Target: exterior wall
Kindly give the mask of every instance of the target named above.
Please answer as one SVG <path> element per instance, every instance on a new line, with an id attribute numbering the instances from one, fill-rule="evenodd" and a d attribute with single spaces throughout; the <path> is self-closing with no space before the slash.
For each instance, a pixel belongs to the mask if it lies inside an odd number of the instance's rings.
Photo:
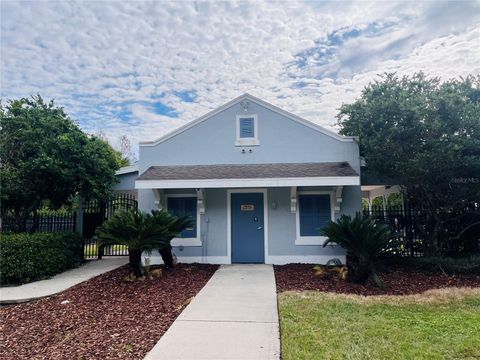
<path id="1" fill-rule="evenodd" d="M 343 142 L 324 134 L 253 102 L 250 102 L 249 113 L 258 115 L 258 136 L 260 145 L 248 147 L 253 152 L 242 154 L 241 150 L 245 147 L 235 146 L 236 136 L 236 115 L 244 113 L 238 103 L 185 131 L 157 145 L 140 145 L 139 152 L 139 174 L 143 173 L 148 167 L 166 165 L 227 164 L 272 163 L 287 162 L 334 162 L 347 161 L 360 174 L 360 164 L 358 144 L 354 142 Z"/>
<path id="2" fill-rule="evenodd" d="M 345 263 L 345 250 L 339 246 L 329 246 L 325 248 L 321 245 L 295 245 L 296 233 L 296 214 L 291 212 L 290 205 L 290 188 L 269 188 L 268 191 L 268 222 L 269 228 L 268 233 L 269 237 L 267 262 L 279 264 L 299 262 L 314 263 L 325 263 L 332 258 L 338 258 Z M 361 210 L 361 205 L 358 199 L 360 192 L 360 186 L 349 186 L 343 188 L 343 199 L 339 213 L 335 213 L 336 220 L 343 214 L 352 215 Z M 328 191 L 333 189 L 326 187 L 299 188 L 299 191 L 305 190 L 318 191 Z M 271 208 L 274 201 L 277 204 L 276 209 Z"/>
<path id="3" fill-rule="evenodd" d="M 120 175 L 116 175 L 116 178 L 119 182 L 115 184 L 112 188 L 112 190 L 116 191 L 129 190 L 134 190 L 135 188 L 135 180 L 138 176 L 138 172 L 131 172 L 133 173 L 128 173 Z"/>
<path id="4" fill-rule="evenodd" d="M 360 161 L 358 144 L 354 141 L 341 141 L 304 125 L 250 100 L 248 114 L 257 114 L 259 146 L 234 146 L 237 139 L 236 116 L 245 113 L 238 103 L 218 113 L 206 120 L 156 145 L 146 144 L 140 145 L 138 166 L 140 175 L 151 166 L 175 165 L 243 164 L 321 162 L 348 162 L 360 175 Z M 265 256 L 266 262 L 279 264 L 293 262 L 324 263 L 335 256 L 345 262 L 345 251 L 336 245 L 325 248 L 321 245 L 296 245 L 296 214 L 290 212 L 290 188 L 281 188 L 269 188 L 267 192 L 268 224 L 268 252 Z M 182 262 L 196 262 L 229 263 L 227 217 L 227 189 L 205 189 L 205 213 L 200 218 L 201 246 L 175 246 L 174 252 Z M 360 186 L 344 186 L 341 210 L 335 214 L 336 218 L 343 214 L 353 215 L 361 209 L 361 193 Z M 138 190 L 139 208 L 145 210 L 157 209 L 153 190 Z M 161 262 L 159 255 L 154 253 L 151 258 L 152 264 Z M 308 188 L 308 190 L 333 190 L 333 188 Z M 127 177 L 121 182 L 127 186 L 132 179 Z M 276 202 L 277 206 L 273 209 L 272 202 Z M 169 192 L 182 192 L 179 190 L 169 190 Z M 253 150 L 244 153 L 243 149 Z"/>
<path id="5" fill-rule="evenodd" d="M 202 246 L 177 246 L 173 247 L 173 251 L 180 261 L 185 262 L 229 263 L 227 251 L 227 217 L 226 213 L 227 195 L 227 189 L 207 189 L 205 193 L 205 213 L 200 216 L 200 233 Z M 139 190 L 139 208 L 144 211 L 150 211 L 159 208 L 154 202 L 155 198 L 152 190 Z M 151 264 L 157 264 L 162 262 L 158 252 L 153 252 L 150 257 Z M 177 189 L 175 190 L 169 190 L 166 194 L 184 194 L 194 190 Z"/>
<path id="6" fill-rule="evenodd" d="M 338 258 L 345 263 L 345 252 L 340 246 L 329 246 L 325 248 L 321 245 L 296 245 L 296 214 L 290 211 L 290 188 L 268 188 L 267 193 L 268 241 L 268 252 L 265 256 L 266 262 L 280 264 L 295 262 L 312 263 L 325 263 L 332 258 Z M 227 189 L 206 189 L 205 196 L 205 214 L 201 215 L 200 230 L 202 246 L 177 246 L 172 249 L 181 262 L 231 263 L 228 254 L 228 245 L 227 210 Z M 360 186 L 348 186 L 343 188 L 343 199 L 340 210 L 334 217 L 338 219 L 342 214 L 353 215 L 362 209 L 359 201 L 360 191 Z M 159 208 L 154 202 L 155 197 L 152 190 L 139 190 L 140 202 L 144 211 L 148 211 Z M 161 263 L 161 259 L 158 253 L 154 252 L 150 257 L 150 264 L 156 264 Z M 314 188 L 301 188 L 298 190 L 331 191 L 332 187 L 316 187 Z M 186 193 L 186 190 L 168 190 L 172 194 Z M 271 205 L 276 202 L 276 209 Z"/>

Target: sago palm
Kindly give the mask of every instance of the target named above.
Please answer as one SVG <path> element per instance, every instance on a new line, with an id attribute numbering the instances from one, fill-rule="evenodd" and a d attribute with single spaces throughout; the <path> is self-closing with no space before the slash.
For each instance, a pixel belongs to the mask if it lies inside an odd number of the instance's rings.
<path id="1" fill-rule="evenodd" d="M 96 237 L 98 240 L 98 245 L 102 246 L 118 244 L 127 246 L 129 253 L 129 262 L 130 270 L 134 275 L 138 277 L 142 275 L 141 264 L 141 256 L 144 251 L 150 252 L 155 249 L 163 249 L 169 246 L 171 240 L 183 230 L 191 225 L 191 220 L 189 216 L 177 217 L 165 210 L 153 211 L 150 213 L 130 210 L 117 213 L 109 220 L 102 224 L 96 231 Z"/>
<path id="2" fill-rule="evenodd" d="M 394 237 L 388 226 L 377 222 L 371 218 L 358 213 L 353 219 L 349 216 L 344 215 L 335 222 L 330 222 L 327 226 L 322 229 L 321 234 L 329 238 L 324 243 L 324 247 L 334 243 L 339 245 L 346 249 L 349 256 L 347 264 L 348 270 L 348 275 L 347 280 L 357 283 L 364 283 L 369 279 L 379 287 L 383 287 L 383 283 L 375 269 L 375 261 L 393 245 Z"/>

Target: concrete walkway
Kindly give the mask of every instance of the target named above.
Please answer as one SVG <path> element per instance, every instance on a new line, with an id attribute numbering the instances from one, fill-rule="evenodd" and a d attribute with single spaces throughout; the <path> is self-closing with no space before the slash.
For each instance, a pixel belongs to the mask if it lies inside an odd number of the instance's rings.
<path id="1" fill-rule="evenodd" d="M 44 297 L 53 295 L 89 279 L 119 267 L 128 263 L 128 255 L 121 257 L 107 257 L 101 260 L 92 260 L 77 268 L 63 272 L 49 279 L 34 282 L 18 286 L 0 288 L 0 304 L 9 304 L 25 302 Z"/>
<path id="2" fill-rule="evenodd" d="M 224 360 L 237 359 L 241 360 L 268 359 L 280 359 L 279 324 L 278 320 L 276 288 L 272 265 L 223 265 L 213 276 L 206 285 L 180 315 L 151 351 L 147 355 L 145 359 L 152 360 L 164 359 L 173 360 L 199 360 L 203 359 L 216 360 Z"/>

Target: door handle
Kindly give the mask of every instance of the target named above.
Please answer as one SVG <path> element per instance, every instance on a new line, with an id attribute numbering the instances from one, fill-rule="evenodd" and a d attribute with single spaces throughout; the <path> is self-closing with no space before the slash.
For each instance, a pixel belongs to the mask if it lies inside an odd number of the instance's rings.
<path id="1" fill-rule="evenodd" d="M 257 230 L 262 230 L 263 228 L 263 226 L 259 226 L 258 228 L 257 226 Z"/>

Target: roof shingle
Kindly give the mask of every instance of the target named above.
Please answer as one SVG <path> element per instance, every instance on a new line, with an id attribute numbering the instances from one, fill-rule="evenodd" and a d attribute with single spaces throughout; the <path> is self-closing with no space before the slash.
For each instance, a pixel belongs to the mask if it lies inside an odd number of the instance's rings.
<path id="1" fill-rule="evenodd" d="M 138 180 L 188 180 L 211 179 L 245 179 L 268 178 L 327 177 L 350 176 L 358 176 L 357 172 L 346 162 L 332 162 L 330 163 L 281 163 L 259 164 L 229 164 L 207 165 L 189 165 L 167 166 L 152 166 L 136 179 Z"/>

